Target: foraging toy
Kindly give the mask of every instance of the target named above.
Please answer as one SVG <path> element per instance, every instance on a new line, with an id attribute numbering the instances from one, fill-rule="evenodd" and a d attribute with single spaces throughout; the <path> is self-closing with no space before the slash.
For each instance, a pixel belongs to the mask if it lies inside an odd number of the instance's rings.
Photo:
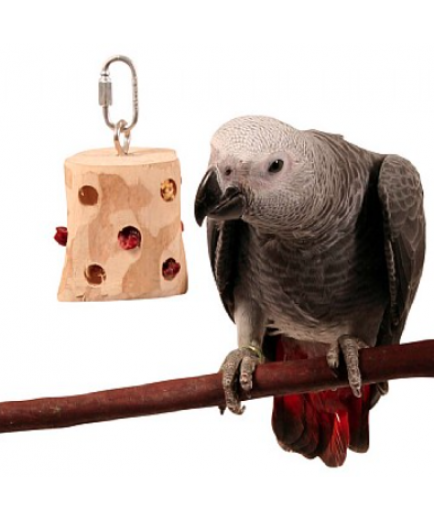
<path id="1" fill-rule="evenodd" d="M 156 148 L 130 148 L 131 131 L 138 121 L 138 92 L 136 71 L 130 59 L 124 56 L 114 56 L 103 65 L 99 85 L 99 98 L 105 121 L 114 133 L 114 148 L 90 150 L 76 154 L 65 161 L 65 178 L 68 212 L 67 229 L 57 230 L 56 239 L 66 244 L 66 258 L 58 294 L 60 301 L 96 301 L 160 297 L 181 294 L 187 290 L 187 276 L 180 215 L 180 195 L 181 179 L 179 162 L 175 150 Z M 123 119 L 114 124 L 110 118 L 109 107 L 112 103 L 112 84 L 108 69 L 115 60 L 129 65 L 132 75 L 133 115 L 130 124 Z"/>

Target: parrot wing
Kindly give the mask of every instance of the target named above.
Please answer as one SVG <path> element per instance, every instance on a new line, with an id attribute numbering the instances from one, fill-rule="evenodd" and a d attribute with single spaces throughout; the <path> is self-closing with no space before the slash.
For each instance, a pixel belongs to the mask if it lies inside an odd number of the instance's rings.
<path id="1" fill-rule="evenodd" d="M 207 231 L 209 256 L 212 270 L 221 299 L 230 318 L 234 321 L 234 287 L 237 274 L 239 254 L 240 236 L 246 224 L 239 220 L 235 220 L 220 222 L 209 217 L 207 220 Z"/>
<path id="2" fill-rule="evenodd" d="M 378 344 L 387 344 L 399 342 L 409 311 L 417 290 L 422 273 L 425 251 L 425 221 L 423 207 L 423 193 L 418 172 L 409 161 L 395 155 L 387 155 L 380 168 L 378 187 L 378 192 L 382 207 L 384 230 L 384 243 L 389 282 L 390 304 L 385 314 L 378 339 Z"/>

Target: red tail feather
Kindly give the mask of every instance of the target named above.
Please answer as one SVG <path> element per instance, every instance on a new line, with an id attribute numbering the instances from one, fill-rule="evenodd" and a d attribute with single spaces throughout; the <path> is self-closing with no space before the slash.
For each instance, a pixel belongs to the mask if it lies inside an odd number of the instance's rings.
<path id="1" fill-rule="evenodd" d="M 333 467 L 340 466 L 345 462 L 348 448 L 358 452 L 366 452 L 369 444 L 368 412 L 369 414 L 371 390 L 369 386 L 363 386 L 362 398 L 356 398 L 348 388 L 334 391 L 326 391 L 296 395 L 291 395 L 275 398 L 272 420 L 273 428 L 279 443 L 285 450 L 297 452 L 308 458 L 320 457 L 326 465 Z M 304 350 L 304 344 L 281 338 L 275 344 L 275 360 L 293 360 L 309 357 Z"/>

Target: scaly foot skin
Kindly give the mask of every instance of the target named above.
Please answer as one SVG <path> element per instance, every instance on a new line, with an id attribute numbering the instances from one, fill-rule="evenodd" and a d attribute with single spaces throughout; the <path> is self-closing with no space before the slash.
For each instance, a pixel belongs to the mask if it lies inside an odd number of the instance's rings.
<path id="1" fill-rule="evenodd" d="M 337 344 L 331 346 L 327 354 L 327 363 L 331 369 L 336 370 L 339 366 L 340 351 L 343 355 L 347 369 L 350 388 L 356 397 L 361 397 L 362 380 L 359 367 L 358 352 L 361 349 L 370 347 L 360 339 L 349 335 L 343 335 L 338 339 Z"/>
<path id="2" fill-rule="evenodd" d="M 222 382 L 225 395 L 226 407 L 232 412 L 239 415 L 243 413 L 245 409 L 241 404 L 238 390 L 240 385 L 241 389 L 247 393 L 251 392 L 253 385 L 253 375 L 257 366 L 264 361 L 264 357 L 259 349 L 250 346 L 248 347 L 242 347 L 229 353 L 225 359 L 220 369 L 223 374 Z M 225 407 L 222 407 L 221 413 L 225 412 Z"/>
<path id="3" fill-rule="evenodd" d="M 379 382 L 381 383 L 377 383 L 376 386 L 381 396 L 388 394 L 389 390 L 389 383 L 387 382 Z"/>

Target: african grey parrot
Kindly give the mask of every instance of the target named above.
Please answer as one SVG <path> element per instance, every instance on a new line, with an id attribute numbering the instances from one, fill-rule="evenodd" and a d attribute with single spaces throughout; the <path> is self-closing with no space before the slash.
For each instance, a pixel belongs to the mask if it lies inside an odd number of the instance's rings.
<path id="1" fill-rule="evenodd" d="M 238 385 L 249 393 L 256 366 L 267 358 L 286 360 L 326 355 L 330 368 L 336 369 L 342 355 L 347 368 L 350 388 L 275 398 L 272 424 L 279 443 L 285 450 L 298 452 L 309 458 L 320 457 L 328 466 L 339 466 L 345 461 L 347 448 L 360 452 L 368 450 L 368 411 L 387 390 L 387 383 L 362 386 L 358 362 L 359 348 L 399 342 L 422 272 L 425 249 L 425 226 L 422 189 L 418 173 L 411 163 L 399 156 L 373 153 L 345 141 L 343 137 L 314 130 L 300 131 L 274 118 L 250 116 L 231 120 L 218 129 L 212 138 L 209 168 L 199 187 L 195 203 L 196 220 L 200 225 L 207 216 L 208 245 L 213 274 L 225 308 L 237 327 L 239 348 L 229 353 L 222 366 L 226 405 L 235 414 L 244 412 L 238 396 Z"/>

